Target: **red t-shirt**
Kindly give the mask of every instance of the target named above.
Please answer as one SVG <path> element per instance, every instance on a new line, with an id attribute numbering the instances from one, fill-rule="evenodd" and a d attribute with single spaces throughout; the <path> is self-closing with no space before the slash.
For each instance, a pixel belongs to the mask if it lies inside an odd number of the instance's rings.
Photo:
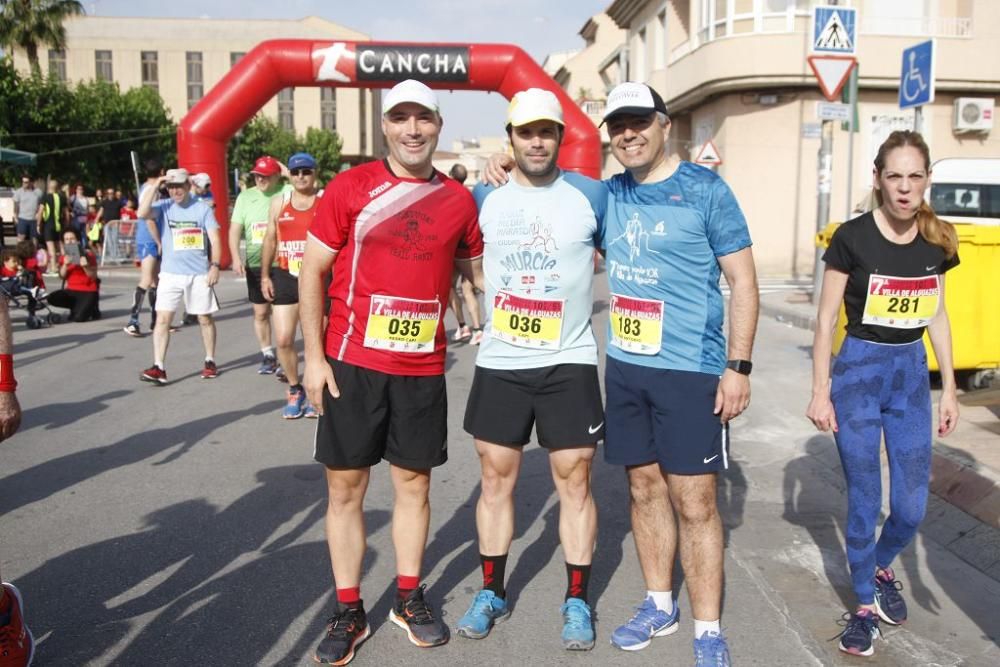
<path id="1" fill-rule="evenodd" d="M 83 267 L 75 263 L 68 265 L 65 281 L 65 287 L 67 290 L 88 292 L 94 292 L 98 291 L 98 284 L 96 279 L 89 276 Z M 89 250 L 84 252 L 84 255 L 87 259 L 89 266 L 96 267 L 97 265 L 95 255 Z M 62 264 L 66 264 L 66 256 L 62 256 L 60 260 Z"/>
<path id="2" fill-rule="evenodd" d="M 276 220 L 277 250 L 277 256 L 279 267 L 294 276 L 298 276 L 305 250 L 306 236 L 310 226 L 316 214 L 317 208 L 323 194 L 322 189 L 317 194 L 310 208 L 306 210 L 299 210 L 294 207 L 290 198 L 284 205 Z"/>
<path id="3" fill-rule="evenodd" d="M 444 374 L 446 340 L 443 323 L 455 260 L 482 256 L 483 246 L 475 202 L 465 187 L 435 171 L 429 180 L 396 178 L 384 161 L 367 163 L 342 173 L 328 186 L 308 234 L 336 254 L 330 291 L 331 307 L 326 336 L 326 355 L 353 365 L 391 374 L 423 376 Z"/>
<path id="4" fill-rule="evenodd" d="M 119 220 L 133 220 L 137 219 L 136 211 L 132 208 L 123 207 L 120 212 Z"/>
<path id="5" fill-rule="evenodd" d="M 0 264 L 0 277 L 8 278 L 12 278 L 17 276 L 19 272 L 18 268 L 11 269 L 6 266 L 6 264 Z"/>

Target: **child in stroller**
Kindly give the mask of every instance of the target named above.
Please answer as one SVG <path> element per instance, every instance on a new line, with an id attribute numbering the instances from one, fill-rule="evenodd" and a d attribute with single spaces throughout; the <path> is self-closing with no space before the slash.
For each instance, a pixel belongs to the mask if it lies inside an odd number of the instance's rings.
<path id="1" fill-rule="evenodd" d="M 20 307 L 24 299 L 28 315 L 26 323 L 30 329 L 39 329 L 45 322 L 55 324 L 62 320 L 60 316 L 50 310 L 47 302 L 43 279 L 36 260 L 34 245 L 30 239 L 18 243 L 15 249 L 4 249 L 0 255 L 0 295 L 6 297 L 13 306 Z M 37 312 L 41 308 L 47 312 L 43 319 L 37 316 Z"/>

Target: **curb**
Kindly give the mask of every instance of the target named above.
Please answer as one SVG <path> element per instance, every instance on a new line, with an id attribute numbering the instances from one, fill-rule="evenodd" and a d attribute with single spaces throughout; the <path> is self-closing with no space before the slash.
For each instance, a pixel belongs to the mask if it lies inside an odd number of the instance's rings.
<path id="1" fill-rule="evenodd" d="M 1000 529 L 1000 475 L 990 470 L 982 469 L 977 463 L 960 455 L 947 452 L 935 444 L 933 448 L 930 487 L 930 491 L 943 500 L 992 527 Z M 815 315 L 807 315 L 779 305 L 769 304 L 762 301 L 760 305 L 760 314 L 805 330 L 815 331 Z"/>

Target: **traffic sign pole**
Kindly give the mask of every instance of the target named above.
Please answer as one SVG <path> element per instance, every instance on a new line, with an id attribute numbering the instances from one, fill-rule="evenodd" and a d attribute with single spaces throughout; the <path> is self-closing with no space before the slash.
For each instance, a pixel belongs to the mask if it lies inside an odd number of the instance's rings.
<path id="1" fill-rule="evenodd" d="M 855 135 L 855 122 L 858 88 L 858 68 L 856 65 L 852 70 L 851 76 L 848 86 L 848 102 L 850 109 L 850 117 L 848 123 L 849 140 L 847 162 L 848 170 L 845 221 L 851 218 L 854 209 L 852 200 L 853 196 L 852 188 L 853 182 L 853 167 Z"/>
<path id="2" fill-rule="evenodd" d="M 830 201 L 832 185 L 832 165 L 833 121 L 825 119 L 822 123 L 821 145 L 818 154 L 817 193 L 817 208 L 816 229 L 817 233 L 823 231 L 829 222 L 830 212 Z M 812 298 L 812 304 L 818 304 L 820 295 L 824 270 L 824 264 L 822 260 L 823 249 L 818 247 L 815 252 L 814 267 L 814 278 Z"/>

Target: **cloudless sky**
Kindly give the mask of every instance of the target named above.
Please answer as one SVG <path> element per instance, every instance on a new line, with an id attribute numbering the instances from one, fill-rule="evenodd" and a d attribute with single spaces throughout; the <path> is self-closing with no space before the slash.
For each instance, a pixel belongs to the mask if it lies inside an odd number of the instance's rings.
<path id="1" fill-rule="evenodd" d="M 511 43 L 521 47 L 540 63 L 552 52 L 583 48 L 584 42 L 578 33 L 588 18 L 603 11 L 612 0 L 353 0 L 276 0 L 270 3 L 253 0 L 171 0 L 167 2 L 138 2 L 134 0 L 82 0 L 87 14 L 94 16 L 145 16 L 179 18 L 204 17 L 210 18 L 295 19 L 313 15 L 370 35 L 374 40 Z M 502 135 L 506 100 L 496 93 L 438 91 L 445 121 L 440 149 L 450 150 L 452 139 Z"/>

